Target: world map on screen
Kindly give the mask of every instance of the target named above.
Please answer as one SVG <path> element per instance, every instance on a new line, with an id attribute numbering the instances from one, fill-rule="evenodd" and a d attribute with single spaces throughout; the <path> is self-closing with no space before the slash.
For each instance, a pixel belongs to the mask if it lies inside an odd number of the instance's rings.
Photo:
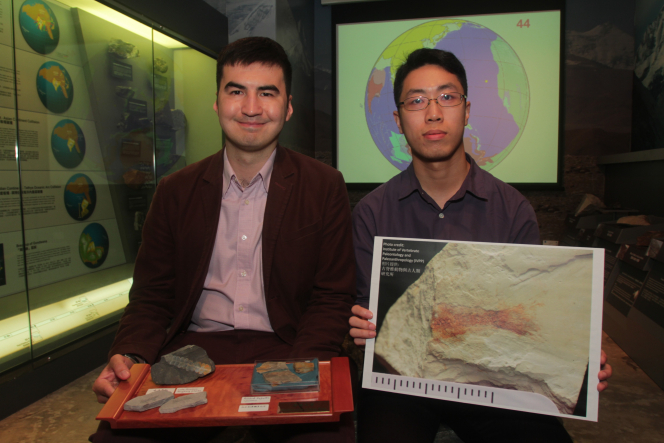
<path id="1" fill-rule="evenodd" d="M 530 100 L 528 78 L 519 57 L 509 44 L 492 30 L 473 22 L 455 19 L 445 19 L 427 22 L 407 30 L 390 43 L 380 56 L 371 71 L 365 93 L 365 116 L 370 133 L 376 145 L 384 157 L 399 170 L 405 170 L 412 160 L 404 134 L 400 134 L 393 117 L 396 106 L 393 95 L 394 77 L 398 68 L 414 50 L 427 47 L 446 50 L 456 55 L 465 67 L 468 84 L 468 101 L 472 103 L 469 124 L 465 127 L 464 148 L 484 170 L 490 170 L 499 164 L 515 147 L 527 123 Z"/>

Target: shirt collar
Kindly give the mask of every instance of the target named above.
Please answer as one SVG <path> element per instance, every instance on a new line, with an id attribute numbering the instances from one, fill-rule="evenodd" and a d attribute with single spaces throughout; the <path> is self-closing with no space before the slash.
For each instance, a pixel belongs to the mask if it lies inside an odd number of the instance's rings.
<path id="1" fill-rule="evenodd" d="M 398 193 L 397 195 L 399 200 L 406 198 L 414 192 L 421 193 L 422 189 L 420 183 L 415 174 L 413 166 L 411 161 L 411 163 L 404 172 L 401 178 L 398 189 Z"/>
<path id="2" fill-rule="evenodd" d="M 483 200 L 488 200 L 487 183 L 487 173 L 480 168 L 472 157 L 466 152 L 466 159 L 470 165 L 470 169 L 460 188 L 454 196 L 449 201 L 454 201 L 462 199 L 467 192 L 471 193 L 477 198 Z"/>
<path id="3" fill-rule="evenodd" d="M 261 180 L 263 186 L 266 193 L 269 191 L 269 185 L 274 165 L 277 150 L 275 149 L 263 166 L 251 181 L 249 186 L 253 185 L 257 180 Z M 224 163 L 223 174 L 223 183 L 222 187 L 223 195 L 227 193 L 229 188 L 233 181 L 236 181 L 236 175 L 228 159 L 226 150 L 224 148 L 223 159 Z"/>
<path id="4" fill-rule="evenodd" d="M 465 195 L 467 191 L 478 198 L 484 200 L 488 199 L 488 194 L 486 184 L 486 174 L 477 164 L 468 153 L 465 153 L 466 159 L 470 165 L 470 169 L 463 182 L 460 188 L 450 200 L 451 201 L 461 200 Z M 402 177 L 399 187 L 398 199 L 401 200 L 416 192 L 421 195 L 423 191 L 420 183 L 415 174 L 414 169 L 411 162 Z"/>

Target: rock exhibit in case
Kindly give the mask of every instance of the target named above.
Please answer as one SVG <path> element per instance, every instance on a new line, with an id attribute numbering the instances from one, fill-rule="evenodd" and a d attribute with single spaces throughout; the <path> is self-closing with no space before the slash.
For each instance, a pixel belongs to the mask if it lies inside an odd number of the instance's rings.
<path id="1" fill-rule="evenodd" d="M 396 301 L 387 312 L 375 342 L 375 356 L 391 372 L 405 376 L 533 392 L 548 397 L 562 413 L 571 414 L 577 402 L 588 363 L 592 282 L 592 252 L 579 249 L 531 247 L 486 244 L 450 243 L 429 262 L 421 276 Z"/>
<path id="2" fill-rule="evenodd" d="M 127 59 L 137 57 L 139 57 L 139 50 L 132 44 L 122 41 L 124 40 L 111 38 L 108 45 L 108 53 L 112 54 L 121 59 Z"/>
<path id="3" fill-rule="evenodd" d="M 187 408 L 191 408 L 203 404 L 207 404 L 207 392 L 201 392 L 199 393 L 184 395 L 169 401 L 160 407 L 159 412 L 163 414 L 171 413 Z"/>
<path id="4" fill-rule="evenodd" d="M 195 345 L 188 345 L 169 354 L 164 355 L 159 362 L 152 366 L 151 373 L 153 382 L 160 385 L 167 385 L 186 384 L 214 372 L 215 368 L 215 364 L 207 355 L 205 350 Z"/>
<path id="5" fill-rule="evenodd" d="M 131 411 L 141 412 L 161 406 L 167 402 L 174 399 L 174 394 L 169 391 L 160 390 L 144 395 L 133 398 L 124 404 L 124 410 Z"/>
<path id="6" fill-rule="evenodd" d="M 168 71 L 169 67 L 167 63 L 164 59 L 157 57 L 154 60 L 154 67 L 155 71 L 160 72 L 158 73 L 164 74 Z"/>
<path id="7" fill-rule="evenodd" d="M 115 88 L 115 95 L 122 98 L 131 98 L 135 96 L 135 90 L 133 87 L 127 86 L 117 85 Z"/>

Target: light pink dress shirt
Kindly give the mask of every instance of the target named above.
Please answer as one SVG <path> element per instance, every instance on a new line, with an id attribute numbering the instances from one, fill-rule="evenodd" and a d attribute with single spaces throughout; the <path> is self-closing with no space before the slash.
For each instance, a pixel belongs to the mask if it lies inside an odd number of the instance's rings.
<path id="1" fill-rule="evenodd" d="M 189 330 L 199 332 L 208 332 L 240 329 L 272 332 L 265 301 L 262 260 L 262 234 L 264 215 L 270 180 L 276 154 L 276 149 L 262 168 L 245 189 L 241 187 L 224 151 L 223 191 L 220 217 L 213 252 L 203 290 L 193 314 Z"/>

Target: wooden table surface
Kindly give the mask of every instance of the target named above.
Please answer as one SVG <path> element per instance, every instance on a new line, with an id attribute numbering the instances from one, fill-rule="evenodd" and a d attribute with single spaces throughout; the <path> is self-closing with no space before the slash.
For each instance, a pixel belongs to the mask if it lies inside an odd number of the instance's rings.
<path id="1" fill-rule="evenodd" d="M 348 359 L 344 357 L 337 357 L 328 362 L 319 362 L 320 392 L 270 394 L 268 411 L 238 412 L 243 397 L 263 397 L 265 393 L 252 395 L 250 388 L 254 365 L 218 365 L 212 374 L 185 385 L 157 385 L 152 381 L 150 373 L 150 364 L 134 364 L 131 369 L 131 378 L 121 383 L 98 415 L 97 420 L 108 421 L 112 428 L 145 428 L 168 427 L 223 426 L 323 422 L 338 421 L 341 413 L 353 411 L 352 389 Z M 161 414 L 157 408 L 142 412 L 123 411 L 124 403 L 138 396 L 146 394 L 148 389 L 157 388 L 202 387 L 206 388 L 208 403 L 168 414 Z M 303 402 L 306 401 L 329 401 L 331 411 L 321 412 L 279 413 L 279 402 Z"/>

